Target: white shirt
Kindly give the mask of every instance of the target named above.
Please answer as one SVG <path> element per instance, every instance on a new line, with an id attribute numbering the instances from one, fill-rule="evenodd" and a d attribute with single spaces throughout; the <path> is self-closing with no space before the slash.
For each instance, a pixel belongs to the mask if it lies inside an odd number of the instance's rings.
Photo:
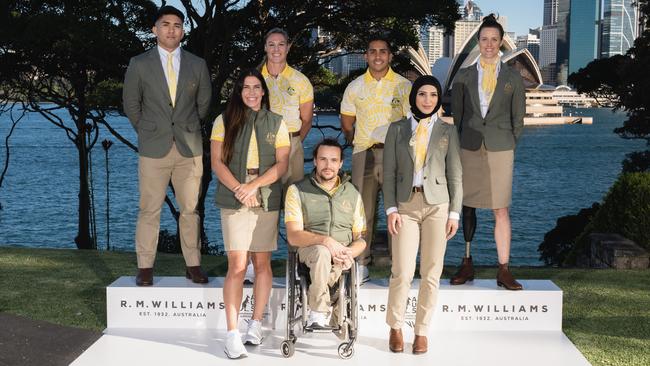
<path id="1" fill-rule="evenodd" d="M 172 67 L 173 67 L 176 79 L 176 84 L 177 84 L 180 67 L 180 46 L 171 52 L 172 56 Z M 161 47 L 157 46 L 160 58 L 167 83 L 169 86 L 169 77 L 167 67 L 167 58 L 170 53 Z"/>
<path id="2" fill-rule="evenodd" d="M 423 186 L 423 179 L 424 169 L 420 169 L 419 171 L 413 173 L 413 180 L 412 187 L 419 187 Z M 437 115 L 433 114 L 430 121 L 426 126 L 427 130 L 427 146 L 428 146 L 434 124 L 437 122 Z M 407 116 L 411 122 L 412 137 L 410 141 L 415 141 L 415 135 L 418 124 L 410 111 Z M 449 211 L 449 219 L 459 220 L 460 216 L 457 212 Z M 389 207 L 386 211 L 387 216 L 394 212 L 398 211 L 397 207 Z M 415 148 L 414 143 L 410 148 Z"/>
<path id="3" fill-rule="evenodd" d="M 478 93 L 480 100 L 480 105 L 482 117 L 485 118 L 489 107 L 489 101 L 486 94 L 484 92 L 482 86 L 483 70 L 480 64 L 480 59 L 476 62 L 478 73 Z M 499 59 L 496 66 L 496 77 L 498 77 L 500 70 L 501 62 Z"/>

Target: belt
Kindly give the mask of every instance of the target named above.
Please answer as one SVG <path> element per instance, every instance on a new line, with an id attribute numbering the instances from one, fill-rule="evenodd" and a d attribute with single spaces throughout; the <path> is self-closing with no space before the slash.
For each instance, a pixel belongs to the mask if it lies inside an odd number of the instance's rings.
<path id="1" fill-rule="evenodd" d="M 384 143 L 376 143 L 372 145 L 369 149 L 383 149 L 384 147 Z"/>
<path id="2" fill-rule="evenodd" d="M 299 137 L 300 135 L 300 131 L 298 130 L 299 131 L 289 132 L 290 137 Z"/>
<path id="3" fill-rule="evenodd" d="M 423 187 L 421 186 L 416 186 L 412 187 L 412 192 L 423 192 Z"/>
<path id="4" fill-rule="evenodd" d="M 245 170 L 247 171 L 247 175 L 259 175 L 259 168 L 254 168 L 256 169 L 249 169 Z"/>

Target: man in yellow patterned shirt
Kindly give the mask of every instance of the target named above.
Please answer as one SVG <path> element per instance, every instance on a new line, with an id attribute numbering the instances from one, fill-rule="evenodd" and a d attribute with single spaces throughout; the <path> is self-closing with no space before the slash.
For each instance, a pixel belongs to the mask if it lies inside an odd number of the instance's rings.
<path id="1" fill-rule="evenodd" d="M 291 138 L 291 146 L 288 171 L 283 178 L 283 183 L 288 185 L 300 180 L 304 177 L 304 155 L 302 143 L 311 128 L 313 113 L 313 88 L 308 78 L 300 72 L 287 64 L 287 56 L 290 49 L 290 45 L 287 32 L 279 28 L 273 28 L 266 34 L 264 48 L 266 55 L 266 61 L 261 71 L 270 92 L 270 110 L 283 116 Z"/>
<path id="2" fill-rule="evenodd" d="M 348 142 L 353 144 L 352 171 L 352 182 L 361 193 L 365 210 L 367 231 L 366 238 L 368 244 L 360 258 L 360 272 L 364 282 L 369 279 L 367 267 L 371 260 L 370 251 L 373 235 L 373 226 L 375 219 L 377 196 L 380 190 L 383 176 L 382 161 L 384 141 L 389 124 L 405 117 L 409 110 L 408 98 L 412 84 L 391 69 L 392 54 L 389 40 L 379 36 L 370 39 L 364 57 L 368 65 L 366 73 L 358 77 L 347 86 L 341 104 L 341 126 Z"/>
<path id="3" fill-rule="evenodd" d="M 326 317 L 331 307 L 329 289 L 337 282 L 343 269 L 350 268 L 355 257 L 361 254 L 365 247 L 363 236 L 365 231 L 365 218 L 360 194 L 350 182 L 348 176 L 339 174 L 342 164 L 342 147 L 336 140 L 327 138 L 314 148 L 314 171 L 311 176 L 289 187 L 285 198 L 285 220 L 288 242 L 298 249 L 299 260 L 309 266 L 311 282 L 308 299 L 310 310 L 308 325 L 314 328 L 325 327 Z M 330 325 L 337 325 L 337 318 L 334 311 Z"/>

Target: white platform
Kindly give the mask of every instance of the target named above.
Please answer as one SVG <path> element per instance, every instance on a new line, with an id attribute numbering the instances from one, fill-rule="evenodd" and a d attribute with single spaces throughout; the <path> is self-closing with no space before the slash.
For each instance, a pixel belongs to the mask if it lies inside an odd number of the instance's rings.
<path id="1" fill-rule="evenodd" d="M 331 334 L 311 334 L 297 339 L 295 356 L 287 359 L 280 354 L 279 345 L 283 338 L 280 334 L 267 336 L 262 346 L 248 347 L 249 357 L 234 361 L 227 360 L 223 350 L 224 332 L 200 330 L 122 330 L 110 330 L 74 362 L 71 366 L 103 366 L 136 365 L 176 366 L 181 365 L 210 366 L 231 364 L 255 366 L 303 366 L 356 365 L 391 366 L 398 364 L 429 366 L 433 365 L 480 366 L 494 365 L 503 366 L 557 366 L 584 366 L 590 364 L 562 332 L 441 332 L 429 337 L 429 352 L 423 355 L 413 355 L 410 351 L 412 338 L 406 337 L 405 353 L 395 354 L 388 351 L 387 330 L 380 334 L 381 338 L 361 337 L 355 347 L 355 355 L 349 360 L 341 360 L 337 354 L 338 339 Z"/>
<path id="2" fill-rule="evenodd" d="M 477 280 L 463 286 L 451 286 L 446 279 L 441 284 L 435 313 L 430 331 L 562 331 L 562 290 L 549 280 L 521 280 L 525 290 L 515 292 L 497 288 L 495 280 Z M 211 278 L 207 285 L 198 285 L 180 277 L 156 277 L 152 287 L 136 287 L 134 277 L 121 277 L 107 288 L 107 328 L 146 328 L 225 329 L 225 316 L 222 291 L 223 278 Z M 361 334 L 372 336 L 384 330 L 388 292 L 388 281 L 373 281 L 362 285 L 358 296 Z M 275 278 L 273 288 L 264 321 L 265 326 L 271 329 L 284 329 L 286 320 L 284 278 Z M 419 283 L 416 279 L 409 294 L 405 319 L 407 328 L 412 328 L 414 322 Z M 247 286 L 244 291 L 241 313 L 242 323 L 251 316 L 254 300 L 251 287 Z"/>
<path id="3" fill-rule="evenodd" d="M 340 341 L 332 334 L 297 334 L 296 354 L 287 360 L 280 354 L 279 345 L 284 340 L 285 306 L 284 278 L 276 278 L 264 322 L 266 338 L 262 346 L 249 348 L 249 357 L 237 361 L 239 365 L 263 366 L 321 366 L 342 363 L 363 366 L 387 366 L 406 361 L 410 365 L 474 365 L 518 366 L 553 365 L 581 366 L 590 364 L 562 332 L 562 290 L 548 280 L 521 281 L 526 290 L 515 292 L 497 288 L 494 280 L 478 280 L 464 286 L 450 286 L 447 280 L 441 282 L 436 311 L 429 333 L 429 352 L 423 355 L 412 355 L 410 349 L 413 336 L 412 328 L 417 297 L 417 281 L 410 292 L 404 329 L 406 345 L 404 354 L 394 354 L 388 351 L 388 328 L 385 323 L 387 292 L 387 281 L 375 281 L 362 286 L 359 294 L 360 316 L 360 336 L 355 346 L 355 355 L 349 360 L 341 360 L 336 352 Z M 227 361 L 223 349 L 225 326 L 222 291 L 223 278 L 211 278 L 208 285 L 198 285 L 179 277 L 155 277 L 154 286 L 148 288 L 136 287 L 133 277 L 121 277 L 107 288 L 107 328 L 104 335 L 74 362 L 73 366 L 168 365 L 219 365 Z M 242 319 L 250 317 L 254 301 L 251 287 L 247 286 L 244 291 Z M 244 331 L 246 326 L 243 319 L 239 330 Z"/>

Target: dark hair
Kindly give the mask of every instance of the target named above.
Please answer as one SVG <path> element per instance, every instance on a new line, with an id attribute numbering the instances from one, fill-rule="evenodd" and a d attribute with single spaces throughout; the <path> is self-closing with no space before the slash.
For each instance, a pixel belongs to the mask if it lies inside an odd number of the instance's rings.
<path id="1" fill-rule="evenodd" d="M 485 28 L 494 28 L 498 29 L 502 40 L 504 37 L 504 30 L 502 26 L 497 20 L 498 16 L 497 16 L 493 13 L 491 13 L 483 18 L 482 22 L 477 33 L 477 38 L 480 39 L 481 31 Z"/>
<path id="2" fill-rule="evenodd" d="M 180 18 L 182 23 L 184 22 L 185 18 L 184 14 L 178 9 L 173 6 L 167 5 L 161 7 L 156 14 L 154 21 L 154 25 L 161 18 L 165 15 L 174 15 Z"/>
<path id="3" fill-rule="evenodd" d="M 313 152 L 314 163 L 315 163 L 319 149 L 322 146 L 326 146 L 337 147 L 340 151 L 340 157 L 342 161 L 343 159 L 343 148 L 342 146 L 336 139 L 332 138 L 326 138 L 321 141 L 314 147 Z"/>
<path id="4" fill-rule="evenodd" d="M 373 34 L 368 38 L 366 50 L 370 48 L 370 43 L 377 41 L 380 41 L 385 42 L 388 48 L 389 52 L 393 53 L 392 52 L 392 47 L 391 43 L 387 37 L 381 34 L 377 33 Z"/>
<path id="5" fill-rule="evenodd" d="M 266 44 L 267 39 L 273 34 L 280 34 L 284 36 L 286 42 L 289 43 L 289 38 L 288 34 L 284 29 L 276 27 L 277 28 L 273 28 L 266 33 L 264 37 L 264 44 Z"/>
<path id="6" fill-rule="evenodd" d="M 269 109 L 269 91 L 261 72 L 254 68 L 250 68 L 241 72 L 235 83 L 226 108 L 223 119 L 225 132 L 222 150 L 222 160 L 225 164 L 229 163 L 232 157 L 233 148 L 235 141 L 245 122 L 246 112 L 249 108 L 244 103 L 241 96 L 243 89 L 245 78 L 251 76 L 257 78 L 260 82 L 264 91 L 264 95 L 262 97 L 261 108 Z"/>

